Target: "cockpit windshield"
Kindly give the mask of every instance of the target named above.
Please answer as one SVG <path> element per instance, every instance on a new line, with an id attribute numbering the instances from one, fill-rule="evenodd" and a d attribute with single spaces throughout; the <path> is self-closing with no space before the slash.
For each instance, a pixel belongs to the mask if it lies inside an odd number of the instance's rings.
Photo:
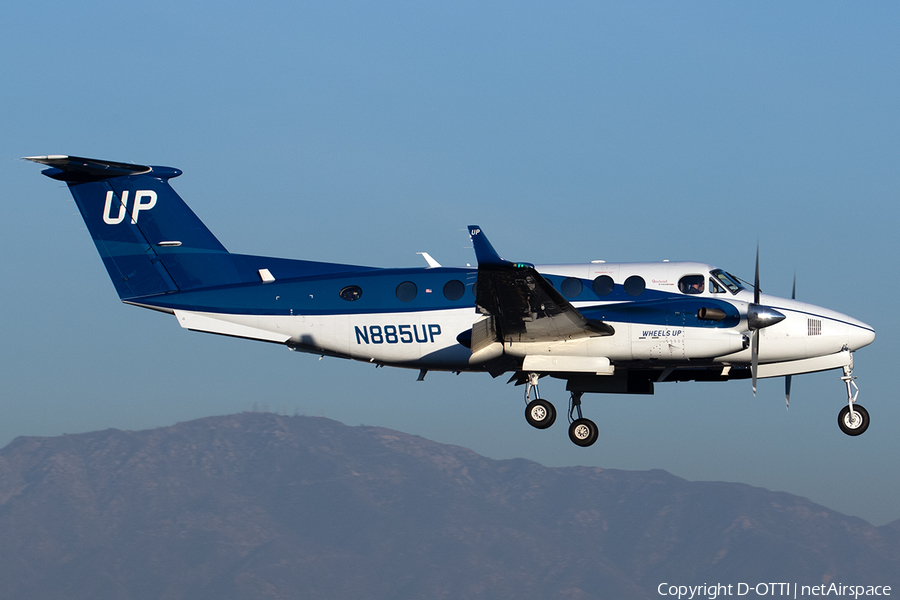
<path id="1" fill-rule="evenodd" d="M 737 278 L 721 269 L 717 269 L 709 272 L 720 282 L 734 295 L 745 288 L 739 283 Z"/>

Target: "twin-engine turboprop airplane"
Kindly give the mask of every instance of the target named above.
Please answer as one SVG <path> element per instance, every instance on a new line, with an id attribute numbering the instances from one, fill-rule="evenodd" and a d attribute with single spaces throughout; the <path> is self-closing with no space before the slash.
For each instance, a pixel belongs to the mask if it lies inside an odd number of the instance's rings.
<path id="1" fill-rule="evenodd" d="M 591 446 L 599 436 L 596 424 L 582 415 L 583 393 L 653 394 L 655 382 L 751 379 L 755 395 L 757 378 L 785 377 L 788 402 L 792 375 L 842 368 L 848 399 L 837 420 L 847 435 L 861 435 L 869 425 L 868 412 L 858 404 L 852 353 L 874 341 L 874 328 L 843 314 L 801 302 L 760 294 L 758 251 L 755 284 L 750 290 L 727 271 L 702 263 L 686 262 L 544 265 L 508 262 L 499 256 L 478 226 L 468 228 L 478 263 L 477 268 L 444 268 L 425 253 L 429 267 L 389 269 L 234 254 L 228 252 L 168 184 L 181 170 L 66 156 L 39 156 L 26 159 L 52 167 L 42 173 L 68 184 L 122 302 L 172 314 L 185 329 L 278 343 L 293 350 L 420 370 L 419 380 L 430 370 L 489 372 L 493 377 L 512 372 L 511 382 L 525 385 L 526 420 L 540 430 L 555 422 L 556 408 L 539 395 L 538 379 L 547 375 L 567 381 L 569 436 L 576 445 Z"/>

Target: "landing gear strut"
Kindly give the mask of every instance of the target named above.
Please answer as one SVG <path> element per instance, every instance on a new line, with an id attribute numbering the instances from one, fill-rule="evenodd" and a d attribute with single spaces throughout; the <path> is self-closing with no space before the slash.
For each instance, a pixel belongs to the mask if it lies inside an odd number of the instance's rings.
<path id="1" fill-rule="evenodd" d="M 527 422 L 534 427 L 538 429 L 545 429 L 551 426 L 555 422 L 556 416 L 556 411 L 554 406 L 548 401 L 540 398 L 538 383 L 539 375 L 536 373 L 529 373 L 527 382 L 525 395 L 526 407 L 525 414 Z M 534 392 L 534 399 L 531 398 L 532 389 Z"/>
<path id="2" fill-rule="evenodd" d="M 842 408 L 838 416 L 838 424 L 841 430 L 846 434 L 852 436 L 860 435 L 865 432 L 869 425 L 870 420 L 869 415 L 865 408 L 860 405 L 855 405 L 859 390 L 855 382 L 856 377 L 852 375 L 852 365 L 843 367 L 844 374 L 841 378 L 846 384 L 848 399 L 848 405 Z"/>
<path id="3" fill-rule="evenodd" d="M 587 447 L 595 443 L 598 437 L 599 433 L 597 425 L 589 419 L 583 417 L 581 406 L 581 397 L 584 392 L 579 392 L 571 391 L 570 404 L 568 417 L 570 422 L 568 433 L 572 442 L 581 447 Z M 573 417 L 577 412 L 577 418 Z"/>
<path id="4" fill-rule="evenodd" d="M 545 429 L 550 427 L 555 421 L 557 415 L 555 407 L 548 401 L 540 398 L 540 394 L 538 386 L 539 373 L 527 373 L 525 393 L 526 408 L 525 413 L 526 420 L 529 424 L 538 429 Z M 568 434 L 573 443 L 582 447 L 588 447 L 595 443 L 599 433 L 597 425 L 589 419 L 583 417 L 581 406 L 581 398 L 584 392 L 571 392 L 568 419 L 570 423 Z"/>

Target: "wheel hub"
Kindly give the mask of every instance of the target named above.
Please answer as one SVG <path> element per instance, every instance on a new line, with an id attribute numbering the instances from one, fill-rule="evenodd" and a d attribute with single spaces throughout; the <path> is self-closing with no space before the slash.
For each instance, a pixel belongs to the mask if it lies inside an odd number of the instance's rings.
<path id="1" fill-rule="evenodd" d="M 590 435 L 591 431 L 587 426 L 582 424 L 574 428 L 573 432 L 576 437 L 581 440 L 587 439 Z"/>

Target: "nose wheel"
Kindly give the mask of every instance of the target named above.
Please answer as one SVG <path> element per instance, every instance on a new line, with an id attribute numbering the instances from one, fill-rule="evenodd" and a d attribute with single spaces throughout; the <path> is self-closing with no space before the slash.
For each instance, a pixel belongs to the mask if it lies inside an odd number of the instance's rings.
<path id="1" fill-rule="evenodd" d="M 869 424 L 869 415 L 865 408 L 860 405 L 855 405 L 852 410 L 850 406 L 843 407 L 839 413 L 838 418 L 838 424 L 841 430 L 846 434 L 852 436 L 860 435 L 865 432 Z"/>

